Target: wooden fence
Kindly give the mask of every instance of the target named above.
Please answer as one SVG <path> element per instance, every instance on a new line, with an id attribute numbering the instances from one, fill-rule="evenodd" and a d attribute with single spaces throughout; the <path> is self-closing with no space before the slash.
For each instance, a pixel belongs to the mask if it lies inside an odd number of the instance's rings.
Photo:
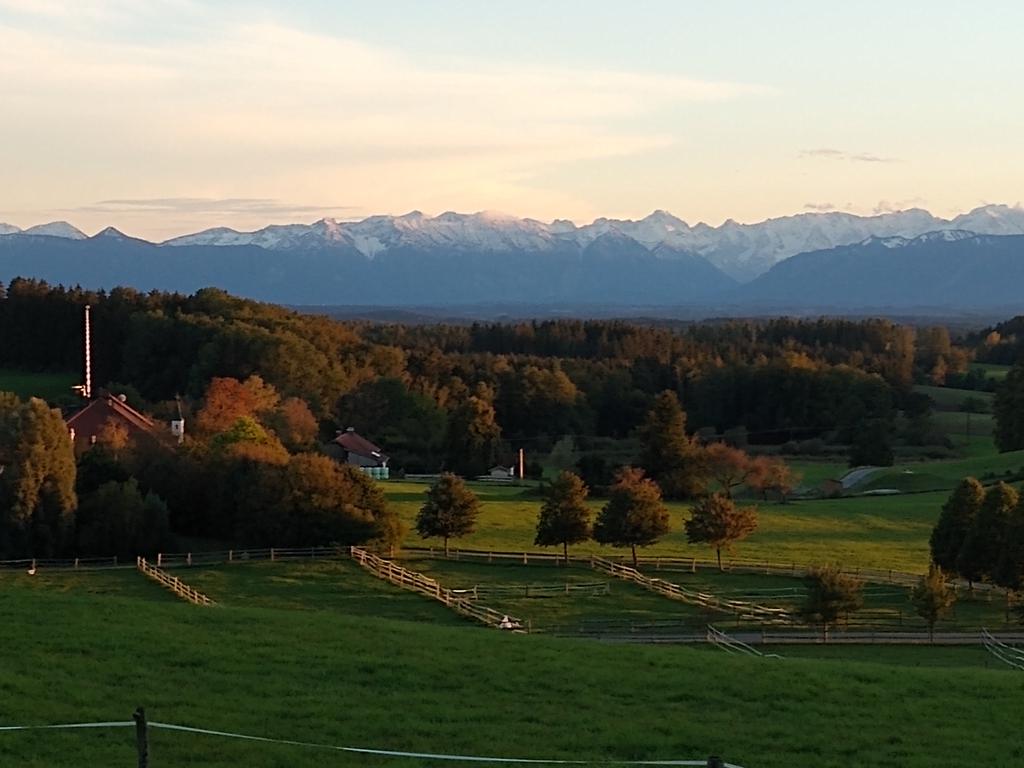
<path id="1" fill-rule="evenodd" d="M 350 547 L 351 557 L 365 569 L 382 579 L 408 590 L 414 591 L 437 600 L 458 613 L 471 618 L 489 627 L 529 631 L 519 619 L 474 602 L 467 593 L 460 593 L 442 586 L 439 582 L 420 573 L 411 570 L 358 547 Z"/>
<path id="2" fill-rule="evenodd" d="M 790 614 L 782 608 L 770 607 L 744 601 L 723 599 L 711 594 L 685 588 L 664 580 L 649 577 L 635 569 L 597 556 L 592 556 L 590 562 L 593 569 L 609 574 L 615 577 L 633 582 L 649 590 L 673 599 L 703 608 L 733 615 L 740 619 L 756 620 L 763 624 L 791 624 L 793 620 Z"/>
<path id="3" fill-rule="evenodd" d="M 173 576 L 165 571 L 148 563 L 145 558 L 139 557 L 137 561 L 137 568 L 144 574 L 170 590 L 180 597 L 196 605 L 211 606 L 217 605 L 209 597 L 183 582 L 177 577 Z"/>
<path id="4" fill-rule="evenodd" d="M 581 595 L 588 596 L 604 596 L 610 594 L 610 583 L 606 581 L 594 582 L 555 584 L 500 584 L 478 585 L 466 590 L 454 590 L 459 594 L 465 594 L 473 599 L 504 598 L 549 598 Z"/>

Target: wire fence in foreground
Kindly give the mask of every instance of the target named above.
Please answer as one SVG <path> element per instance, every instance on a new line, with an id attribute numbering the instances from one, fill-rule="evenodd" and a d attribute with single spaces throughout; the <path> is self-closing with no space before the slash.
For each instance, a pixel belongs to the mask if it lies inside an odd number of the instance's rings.
<path id="1" fill-rule="evenodd" d="M 135 749 L 138 768 L 149 768 L 149 752 L 148 733 L 150 729 L 268 744 L 274 744 L 302 749 L 328 751 L 402 760 L 419 760 L 485 764 L 609 766 L 693 766 L 697 768 L 743 768 L 713 756 L 701 760 L 689 759 L 656 759 L 644 760 L 535 758 L 473 755 L 408 751 L 332 744 L 277 738 L 153 721 L 147 719 L 144 708 L 139 707 L 133 715 L 133 720 L 33 725 L 0 725 L 0 734 L 24 731 L 43 731 L 134 728 L 135 732 Z"/>

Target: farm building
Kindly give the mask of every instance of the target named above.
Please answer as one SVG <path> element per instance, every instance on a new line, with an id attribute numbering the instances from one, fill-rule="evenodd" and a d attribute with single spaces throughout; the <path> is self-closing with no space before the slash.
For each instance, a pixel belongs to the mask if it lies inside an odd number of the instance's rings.
<path id="1" fill-rule="evenodd" d="M 384 454 L 382 449 L 357 433 L 354 428 L 350 427 L 339 433 L 333 442 L 341 449 L 335 452 L 340 460 L 351 465 L 358 467 L 372 477 L 379 479 L 389 479 L 389 457 Z"/>
<path id="2" fill-rule="evenodd" d="M 493 466 L 488 472 L 487 478 L 496 479 L 514 479 L 515 475 L 515 468 L 508 466 Z"/>
<path id="3" fill-rule="evenodd" d="M 65 421 L 77 455 L 83 453 L 96 443 L 104 429 L 117 428 L 123 429 L 129 440 L 147 439 L 156 440 L 160 432 L 159 427 L 149 418 L 127 404 L 123 395 L 116 396 L 108 392 L 103 393 L 69 416 Z"/>

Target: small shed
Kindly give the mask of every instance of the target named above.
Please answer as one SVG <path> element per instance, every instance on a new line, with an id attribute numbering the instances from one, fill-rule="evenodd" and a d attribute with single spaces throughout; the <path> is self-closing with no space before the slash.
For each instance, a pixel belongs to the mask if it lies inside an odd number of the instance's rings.
<path id="1" fill-rule="evenodd" d="M 508 466 L 493 466 L 488 472 L 488 477 L 495 479 L 515 479 L 515 468 Z"/>

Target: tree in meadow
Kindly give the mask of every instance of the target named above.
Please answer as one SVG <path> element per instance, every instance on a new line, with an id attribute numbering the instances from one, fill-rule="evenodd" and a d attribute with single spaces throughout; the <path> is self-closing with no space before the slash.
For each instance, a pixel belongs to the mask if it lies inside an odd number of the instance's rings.
<path id="1" fill-rule="evenodd" d="M 979 480 L 968 476 L 962 480 L 951 494 L 943 506 L 939 517 L 931 533 L 930 540 L 931 557 L 934 564 L 947 573 L 958 573 L 958 559 L 965 540 L 976 516 L 981 507 L 985 491 Z"/>
<path id="2" fill-rule="evenodd" d="M 594 525 L 594 537 L 597 542 L 615 547 L 630 547 L 634 568 L 638 565 L 636 548 L 656 543 L 660 538 L 669 532 L 670 524 L 668 511 L 663 502 L 660 489 L 654 481 L 644 477 L 643 470 L 624 466 L 617 474 L 615 482 L 609 489 L 609 499 L 601 511 Z"/>
<path id="3" fill-rule="evenodd" d="M 421 508 L 416 519 L 416 530 L 422 538 L 443 537 L 445 557 L 449 555 L 449 540 L 467 535 L 474 531 L 480 508 L 479 500 L 461 478 L 451 473 L 444 473 L 427 492 L 427 500 Z"/>
<path id="4" fill-rule="evenodd" d="M 686 415 L 675 392 L 667 389 L 657 396 L 640 430 L 642 449 L 640 461 L 649 478 L 657 482 L 668 498 L 690 498 L 702 492 L 706 484 L 706 473 L 700 449 L 695 440 L 688 436 L 685 431 Z"/>
<path id="5" fill-rule="evenodd" d="M 591 536 L 591 514 L 586 502 L 588 494 L 588 488 L 576 474 L 564 470 L 549 486 L 538 518 L 534 544 L 541 546 L 551 546 L 562 545 L 566 564 L 568 564 L 568 545 L 586 541 Z"/>
<path id="6" fill-rule="evenodd" d="M 722 570 L 721 551 L 723 547 L 731 550 L 732 544 L 749 536 L 757 527 L 757 507 L 738 507 L 730 497 L 720 493 L 715 493 L 696 502 L 692 507 L 691 516 L 684 524 L 687 538 L 690 543 L 701 543 L 710 545 L 715 549 L 719 570 Z"/>
<path id="7" fill-rule="evenodd" d="M 912 595 L 912 601 L 918 615 L 925 620 L 928 625 L 930 642 L 934 640 L 934 627 L 939 620 L 948 614 L 956 600 L 955 594 L 947 584 L 945 575 L 941 569 L 934 564 L 930 566 L 928 574 L 923 576 L 913 590 Z"/>
<path id="8" fill-rule="evenodd" d="M 972 522 L 959 553 L 957 561 L 957 572 L 971 583 L 990 577 L 994 574 L 1000 555 L 1002 545 L 1011 515 L 1019 500 L 1017 491 L 1007 484 L 1000 482 L 986 490 L 980 507 Z"/>
<path id="9" fill-rule="evenodd" d="M 803 618 L 810 623 L 821 624 L 823 641 L 827 641 L 830 627 L 834 627 L 839 619 L 860 608 L 863 604 L 863 582 L 851 576 L 843 574 L 837 566 L 825 565 L 810 568 L 804 580 L 807 590 L 807 595 L 800 611 Z"/>

